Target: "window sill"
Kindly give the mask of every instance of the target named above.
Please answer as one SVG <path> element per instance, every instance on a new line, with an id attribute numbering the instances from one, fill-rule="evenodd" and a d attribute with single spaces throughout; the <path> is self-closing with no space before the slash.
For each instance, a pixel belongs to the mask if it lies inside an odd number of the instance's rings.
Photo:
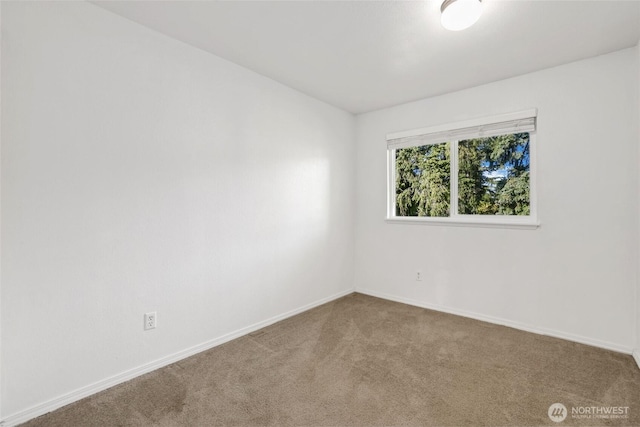
<path id="1" fill-rule="evenodd" d="M 540 227 L 540 223 L 527 217 L 526 220 L 505 220 L 493 217 L 479 219 L 455 218 L 399 217 L 385 218 L 385 222 L 395 224 L 411 224 L 428 225 L 445 226 L 468 227 L 498 228 L 521 229 L 536 229 Z"/>

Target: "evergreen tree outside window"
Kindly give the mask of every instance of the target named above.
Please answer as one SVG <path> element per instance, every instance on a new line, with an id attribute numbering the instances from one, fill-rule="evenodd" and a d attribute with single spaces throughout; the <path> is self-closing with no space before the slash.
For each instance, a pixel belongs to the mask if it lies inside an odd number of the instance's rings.
<path id="1" fill-rule="evenodd" d="M 533 166 L 536 119 L 536 110 L 525 112 L 393 134 L 388 136 L 389 174 L 389 197 L 388 220 L 478 224 L 530 228 L 537 227 L 535 199 L 535 179 Z"/>
<path id="2" fill-rule="evenodd" d="M 396 216 L 419 216 L 448 217 L 450 210 L 450 143 L 442 143 L 401 149 L 396 151 Z"/>

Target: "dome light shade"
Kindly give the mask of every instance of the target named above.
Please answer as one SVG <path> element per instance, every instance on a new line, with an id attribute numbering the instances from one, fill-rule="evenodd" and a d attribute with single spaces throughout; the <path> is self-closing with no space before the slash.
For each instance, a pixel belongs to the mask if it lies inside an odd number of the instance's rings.
<path id="1" fill-rule="evenodd" d="M 474 24 L 480 17 L 482 13 L 482 7 L 481 0 L 444 0 L 441 6 L 441 22 L 444 28 L 453 31 L 459 31 L 467 28 Z"/>

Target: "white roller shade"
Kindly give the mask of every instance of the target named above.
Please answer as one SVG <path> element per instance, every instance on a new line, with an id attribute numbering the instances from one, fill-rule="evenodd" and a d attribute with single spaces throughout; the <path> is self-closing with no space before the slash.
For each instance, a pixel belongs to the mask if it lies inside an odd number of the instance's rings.
<path id="1" fill-rule="evenodd" d="M 454 141 L 516 133 L 533 132 L 536 128 L 536 110 L 528 110 L 528 111 L 481 119 L 438 126 L 391 134 L 387 136 L 387 144 L 389 149 L 395 149 Z"/>

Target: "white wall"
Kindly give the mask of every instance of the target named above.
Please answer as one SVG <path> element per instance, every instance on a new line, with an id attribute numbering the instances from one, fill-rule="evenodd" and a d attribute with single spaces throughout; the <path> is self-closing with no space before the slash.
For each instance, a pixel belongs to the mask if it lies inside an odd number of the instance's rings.
<path id="1" fill-rule="evenodd" d="M 357 290 L 425 306 L 472 316 L 628 352 L 634 347 L 638 214 L 637 206 L 638 110 L 635 89 L 638 77 L 634 66 L 637 54 L 635 48 L 622 51 L 474 88 L 358 116 L 356 198 L 356 263 L 355 282 Z M 385 223 L 386 179 L 386 133 L 538 107 L 538 202 L 541 227 L 537 230 L 516 230 L 397 224 Z M 413 279 L 418 268 L 423 272 L 423 282 L 417 282 Z"/>
<path id="2" fill-rule="evenodd" d="M 638 265 L 637 284 L 636 299 L 637 297 L 636 312 L 636 344 L 634 354 L 638 366 L 640 367 L 640 255 L 639 253 Z M 636 56 L 637 87 L 638 123 L 637 122 L 638 144 L 640 146 L 640 40 L 636 48 L 637 53 Z M 638 200 L 640 206 L 640 157 L 638 157 L 638 193 Z M 640 222 L 640 207 L 639 205 L 638 215 L 638 219 Z M 638 245 L 640 248 L 640 233 L 638 236 Z M 640 154 L 640 148 L 638 153 Z"/>
<path id="3" fill-rule="evenodd" d="M 183 350 L 353 289 L 354 143 L 355 117 L 209 54 L 166 37 L 84 2 L 3 3 L 2 24 L 2 277 L 2 414 L 5 419 L 38 412 L 49 400 Z M 158 329 L 143 333 L 143 312 L 158 311 Z"/>
<path id="4" fill-rule="evenodd" d="M 0 367 L 2 366 L 2 347 L 3 349 L 2 340 L 2 322 L 1 324 L 2 315 L 1 306 L 2 308 L 1 297 L 2 294 L 1 289 L 1 284 L 2 276 L 1 272 L 2 258 L 1 254 L 2 250 L 2 238 L 1 225 L 0 227 Z M 1 208 L 2 202 L 1 190 L 2 186 L 1 184 L 2 168 L 1 156 L 2 150 L 2 134 L 1 127 L 2 119 L 0 113 L 0 224 L 2 224 L 1 214 L 2 210 Z M 0 2 L 0 81 L 1 83 L 2 56 L 2 13 L 1 15 L 2 7 L 2 2 Z M 0 368 L 0 420 L 2 420 L 2 414 L 1 410 L 2 406 L 2 373 Z M 1 110 L 2 99 L 1 92 L 1 84 L 0 85 L 0 112 Z"/>

